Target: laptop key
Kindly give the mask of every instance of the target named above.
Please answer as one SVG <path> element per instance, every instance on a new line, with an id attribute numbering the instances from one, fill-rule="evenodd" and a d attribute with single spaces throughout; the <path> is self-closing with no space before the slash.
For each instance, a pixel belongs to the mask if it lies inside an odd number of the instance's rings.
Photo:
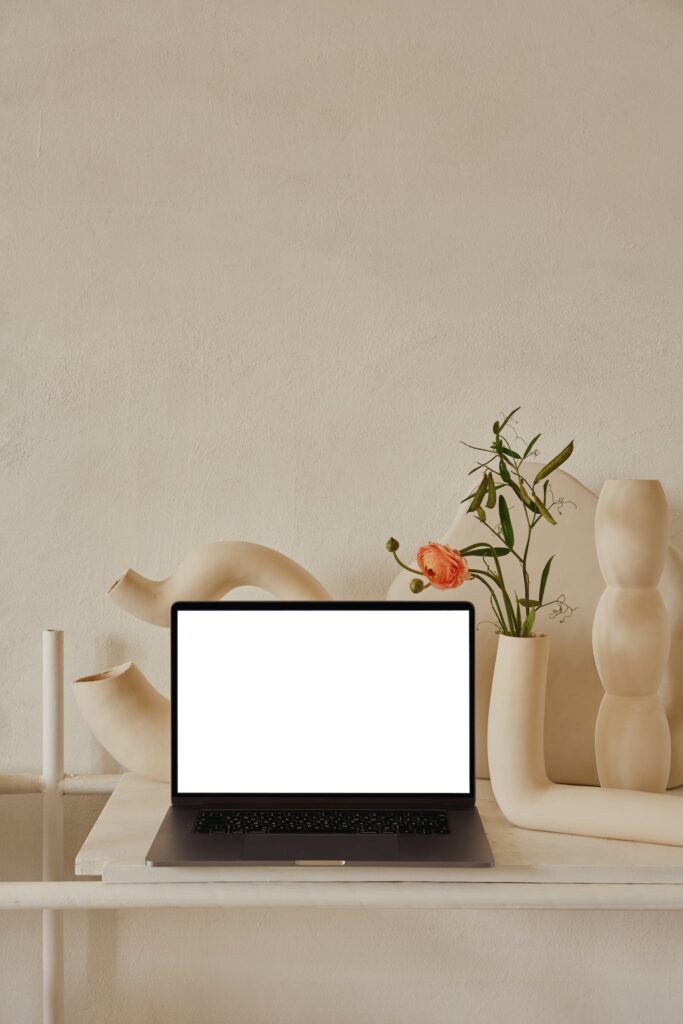
<path id="1" fill-rule="evenodd" d="M 448 818 L 444 811 L 412 812 L 389 812 L 356 810 L 342 811 L 293 811 L 223 810 L 213 809 L 198 812 L 192 831 L 201 834 L 306 834 L 408 834 L 432 835 L 449 833 Z"/>

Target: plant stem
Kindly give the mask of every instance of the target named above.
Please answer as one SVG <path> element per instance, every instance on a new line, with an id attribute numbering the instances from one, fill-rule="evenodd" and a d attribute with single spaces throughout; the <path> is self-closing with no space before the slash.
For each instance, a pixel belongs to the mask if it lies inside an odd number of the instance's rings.
<path id="1" fill-rule="evenodd" d="M 532 526 L 529 516 L 529 511 L 524 500 L 521 501 L 527 527 L 527 532 L 526 541 L 523 554 L 521 559 L 524 587 L 525 598 L 528 602 L 530 598 L 530 585 L 529 574 L 527 568 L 527 560 L 530 543 Z M 516 460 L 513 460 L 513 465 L 518 482 L 520 486 L 520 493 L 522 487 L 528 486 L 521 474 L 519 469 L 519 465 Z"/>
<path id="2" fill-rule="evenodd" d="M 397 555 L 394 550 L 392 553 L 395 560 L 400 567 L 413 574 L 416 575 L 426 576 L 426 574 L 417 569 L 414 569 L 404 563 Z"/>
<path id="3" fill-rule="evenodd" d="M 502 631 L 505 632 L 505 620 L 500 605 L 493 589 L 484 577 L 484 575 L 477 570 L 470 570 L 471 575 L 480 582 L 484 584 L 489 591 L 490 595 L 490 602 L 492 610 L 497 619 Z M 486 575 L 491 575 L 487 573 Z"/>

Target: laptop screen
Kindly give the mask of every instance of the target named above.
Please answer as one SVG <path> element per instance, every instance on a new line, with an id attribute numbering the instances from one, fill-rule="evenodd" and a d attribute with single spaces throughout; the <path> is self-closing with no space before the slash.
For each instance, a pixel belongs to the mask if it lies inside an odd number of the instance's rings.
<path id="1" fill-rule="evenodd" d="M 471 732 L 470 611 L 468 606 L 425 604 L 382 605 L 254 603 L 250 605 L 228 603 L 207 607 L 177 606 L 174 617 L 174 733 L 177 795 L 382 794 L 471 795 Z"/>

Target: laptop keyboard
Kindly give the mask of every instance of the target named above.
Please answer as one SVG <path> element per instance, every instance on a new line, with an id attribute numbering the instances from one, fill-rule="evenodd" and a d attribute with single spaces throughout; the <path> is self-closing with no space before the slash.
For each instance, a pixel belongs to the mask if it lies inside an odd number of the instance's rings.
<path id="1" fill-rule="evenodd" d="M 413 811 L 409 810 L 391 811 L 357 810 L 264 810 L 205 809 L 198 812 L 192 832 L 206 834 L 251 834 L 255 833 L 288 834 L 398 834 L 426 835 L 446 834 L 450 832 L 447 814 L 441 811 Z"/>

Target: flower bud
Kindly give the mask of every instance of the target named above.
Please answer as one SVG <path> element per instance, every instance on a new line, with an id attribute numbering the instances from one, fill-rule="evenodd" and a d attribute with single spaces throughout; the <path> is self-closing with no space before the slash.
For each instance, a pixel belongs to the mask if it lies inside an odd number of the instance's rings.
<path id="1" fill-rule="evenodd" d="M 386 547 L 387 551 L 392 552 L 396 552 L 399 548 L 399 542 L 395 538 L 391 537 L 386 543 Z"/>
<path id="2" fill-rule="evenodd" d="M 416 594 L 421 592 L 425 586 L 424 582 L 418 578 L 413 578 L 410 583 L 410 588 L 411 592 Z"/>

